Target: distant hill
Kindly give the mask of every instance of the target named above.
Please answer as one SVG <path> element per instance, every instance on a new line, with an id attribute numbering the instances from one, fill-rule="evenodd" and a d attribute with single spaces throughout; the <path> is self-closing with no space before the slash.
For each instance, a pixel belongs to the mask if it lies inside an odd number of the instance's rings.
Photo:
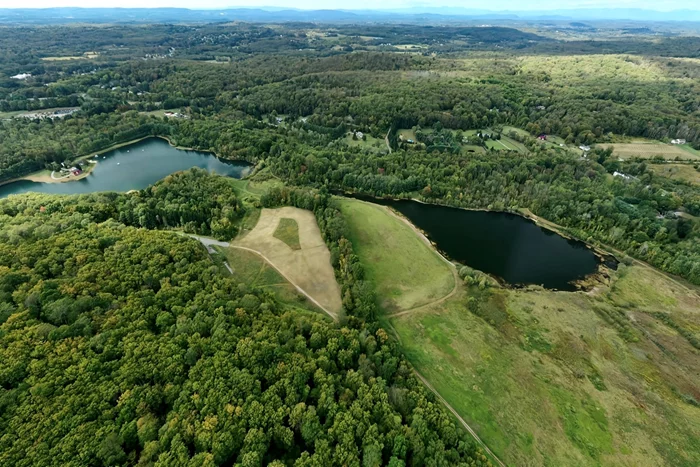
<path id="1" fill-rule="evenodd" d="M 389 10 L 310 10 L 267 8 L 237 8 L 217 10 L 196 10 L 180 8 L 58 8 L 36 9 L 19 8 L 15 9 L 0 8 L 0 24 L 58 24 L 81 23 L 202 23 L 239 21 L 254 22 L 311 22 L 326 23 L 401 22 L 417 23 L 436 22 L 455 22 L 469 20 L 501 20 L 562 21 L 602 20 L 663 21 L 700 21 L 700 10 L 679 10 L 667 12 L 639 9 L 591 9 L 524 11 L 497 11 L 443 7 L 413 8 Z"/>

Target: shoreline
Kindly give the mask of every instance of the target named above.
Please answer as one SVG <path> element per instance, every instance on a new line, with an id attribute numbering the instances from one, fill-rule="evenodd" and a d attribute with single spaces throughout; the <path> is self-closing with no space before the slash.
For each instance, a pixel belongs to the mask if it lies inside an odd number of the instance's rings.
<path id="1" fill-rule="evenodd" d="M 561 227 L 535 215 L 525 208 L 520 211 L 498 211 L 481 208 L 464 208 L 435 203 L 430 203 L 414 198 L 393 198 L 389 197 L 383 198 L 342 190 L 345 195 L 360 195 L 379 200 L 404 201 L 411 201 L 426 205 L 432 205 L 468 211 L 512 214 L 531 221 L 541 228 L 552 232 L 566 239 L 582 243 L 599 261 L 595 271 L 581 278 L 571 281 L 576 290 L 563 290 L 543 287 L 547 290 L 558 292 L 577 292 L 590 293 L 598 284 L 608 284 L 610 279 L 609 270 L 613 269 L 607 263 L 612 260 L 617 267 L 621 262 L 615 255 L 585 241 L 581 240 L 561 231 Z M 405 216 L 391 207 L 377 204 L 387 209 L 389 213 L 406 223 L 446 262 L 453 265 L 462 263 L 456 262 L 439 249 L 436 243 L 432 241 L 424 231 L 415 225 Z M 502 288 L 514 290 L 527 290 L 537 284 L 510 284 L 500 277 L 481 271 L 497 282 Z M 362 202 L 372 202 L 367 200 L 352 198 Z"/>
<path id="2" fill-rule="evenodd" d="M 226 159 L 221 157 L 213 151 L 206 149 L 199 149 L 174 145 L 167 136 L 155 135 L 150 135 L 130 141 L 116 144 L 104 149 L 90 153 L 90 154 L 77 157 L 74 162 L 84 161 L 92 158 L 96 155 L 100 155 L 123 147 L 132 145 L 151 138 L 157 138 L 165 141 L 172 147 L 179 150 L 188 151 L 194 151 L 212 154 L 220 160 L 229 161 L 233 161 L 237 159 Z M 0 186 L 2 186 L 25 180 L 38 183 L 66 183 L 80 180 L 88 176 L 92 171 L 96 164 L 91 164 L 83 173 L 77 176 L 56 179 L 51 177 L 51 171 L 47 169 L 43 169 L 23 176 L 0 182 Z"/>

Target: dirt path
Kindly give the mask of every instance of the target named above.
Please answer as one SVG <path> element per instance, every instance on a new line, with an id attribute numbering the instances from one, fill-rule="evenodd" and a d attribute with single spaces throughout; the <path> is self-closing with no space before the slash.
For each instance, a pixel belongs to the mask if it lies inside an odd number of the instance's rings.
<path id="1" fill-rule="evenodd" d="M 454 278 L 455 284 L 452 290 L 448 294 L 441 298 L 431 302 L 408 309 L 397 312 L 390 314 L 385 315 L 390 318 L 398 318 L 425 309 L 429 308 L 442 303 L 454 296 L 457 293 L 460 281 L 460 279 L 455 267 L 453 266 L 450 268 Z"/>
<path id="2" fill-rule="evenodd" d="M 235 248 L 251 252 L 259 256 L 268 264 L 273 268 L 302 294 L 318 307 L 330 316 L 333 320 L 337 320 L 337 315 L 328 310 L 317 301 L 308 293 L 297 284 L 281 270 L 268 258 L 260 252 L 254 249 L 242 246 L 234 245 L 227 242 L 218 241 L 210 238 L 189 234 L 188 236 L 201 242 L 207 249 L 208 253 L 216 253 L 213 247 L 214 246 L 229 248 Z M 232 274 L 233 272 L 227 262 L 225 265 Z"/>
<path id="3" fill-rule="evenodd" d="M 234 248 L 248 251 L 253 253 L 259 256 L 278 272 L 282 276 L 302 294 L 318 307 L 331 317 L 333 320 L 337 321 L 337 315 L 336 315 L 327 309 L 318 302 L 308 293 L 297 284 L 273 263 L 271 260 L 261 253 L 251 248 L 241 246 L 233 245 L 229 245 L 230 248 Z"/>
<path id="4" fill-rule="evenodd" d="M 414 373 L 418 378 L 442 403 L 459 421 L 462 425 L 472 436 L 475 440 L 494 461 L 501 467 L 506 467 L 505 465 L 488 447 L 479 437 L 476 433 L 457 412 L 439 393 L 417 370 L 413 369 Z"/>
<path id="5" fill-rule="evenodd" d="M 390 129 L 385 136 L 385 138 L 384 139 L 389 152 L 390 155 L 392 153 L 392 149 L 389 142 L 388 135 L 389 137 Z"/>

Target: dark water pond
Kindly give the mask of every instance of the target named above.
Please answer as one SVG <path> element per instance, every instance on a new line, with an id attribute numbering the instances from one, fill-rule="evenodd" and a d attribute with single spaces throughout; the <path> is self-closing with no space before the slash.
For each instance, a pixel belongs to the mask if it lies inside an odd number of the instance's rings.
<path id="1" fill-rule="evenodd" d="M 452 260 L 498 277 L 513 285 L 537 284 L 552 289 L 571 291 L 577 289 L 573 282 L 597 271 L 601 260 L 582 242 L 568 239 L 541 227 L 530 220 L 514 214 L 494 212 L 472 211 L 422 203 L 406 200 L 397 201 L 355 196 L 364 200 L 390 206 L 402 214 L 421 230 Z"/>
<path id="2" fill-rule="evenodd" d="M 37 192 L 55 194 L 75 194 L 108 191 L 125 192 L 131 190 L 145 188 L 172 173 L 198 166 L 211 172 L 242 179 L 252 168 L 247 162 L 222 160 L 210 153 L 177 149 L 158 137 L 149 139 L 107 152 L 91 159 L 98 162 L 90 175 L 81 180 L 63 183 L 42 183 L 23 180 L 0 186 L 0 197 L 28 192 Z"/>

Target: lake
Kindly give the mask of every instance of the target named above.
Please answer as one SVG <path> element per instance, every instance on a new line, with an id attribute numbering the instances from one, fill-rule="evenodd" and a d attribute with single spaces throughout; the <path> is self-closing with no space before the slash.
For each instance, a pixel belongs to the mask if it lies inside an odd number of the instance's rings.
<path id="1" fill-rule="evenodd" d="M 363 200 L 389 206 L 402 214 L 425 233 L 436 245 L 438 249 L 452 260 L 497 277 L 512 285 L 538 284 L 550 289 L 566 291 L 578 290 L 573 282 L 596 272 L 602 260 L 582 242 L 568 239 L 550 230 L 541 227 L 530 220 L 514 214 L 498 212 L 476 211 L 420 203 L 408 200 L 388 200 L 354 196 Z"/>
<path id="2" fill-rule="evenodd" d="M 172 173 L 195 167 L 203 168 L 210 172 L 241 179 L 251 171 L 251 164 L 241 161 L 226 161 L 206 152 L 177 149 L 161 138 L 150 138 L 139 142 L 110 151 L 90 159 L 99 161 L 91 174 L 80 180 L 62 183 L 43 183 L 23 180 L 0 186 L 0 197 L 29 192 L 37 192 L 55 194 L 75 194 L 108 191 L 127 192 L 125 191 L 144 189 Z"/>

